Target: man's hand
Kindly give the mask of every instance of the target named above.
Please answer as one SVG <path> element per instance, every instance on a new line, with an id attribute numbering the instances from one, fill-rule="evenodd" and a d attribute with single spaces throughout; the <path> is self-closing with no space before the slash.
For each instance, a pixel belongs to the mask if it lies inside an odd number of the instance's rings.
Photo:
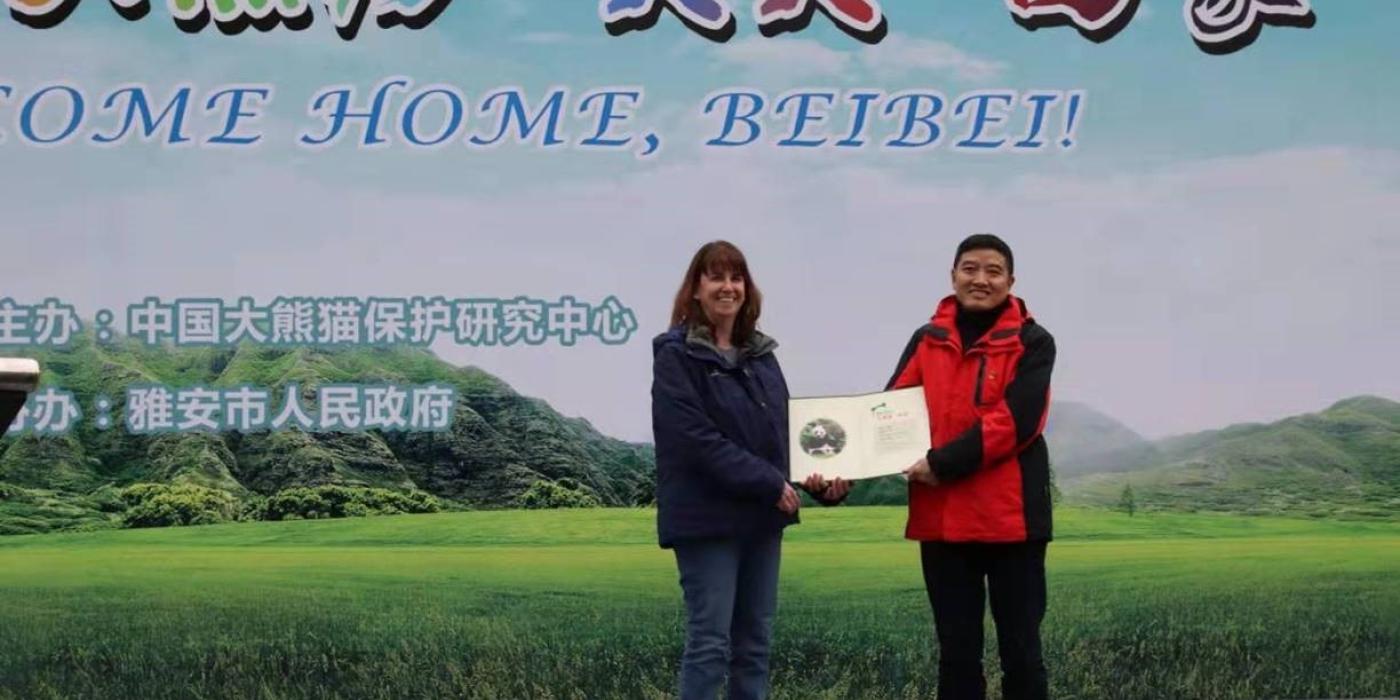
<path id="1" fill-rule="evenodd" d="M 915 482 L 920 482 L 931 486 L 939 484 L 936 477 L 933 473 L 928 463 L 927 458 L 922 458 L 905 470 L 903 474 L 908 481 Z"/>
<path id="2" fill-rule="evenodd" d="M 791 485 L 785 483 L 782 495 L 775 506 L 784 513 L 790 515 L 796 513 L 800 504 L 800 499 L 798 495 Z"/>
<path id="3" fill-rule="evenodd" d="M 814 473 L 805 480 L 802 485 L 804 489 L 815 497 L 828 503 L 835 503 L 841 501 L 849 493 L 851 484 L 838 476 L 834 481 L 827 482 L 821 474 Z"/>

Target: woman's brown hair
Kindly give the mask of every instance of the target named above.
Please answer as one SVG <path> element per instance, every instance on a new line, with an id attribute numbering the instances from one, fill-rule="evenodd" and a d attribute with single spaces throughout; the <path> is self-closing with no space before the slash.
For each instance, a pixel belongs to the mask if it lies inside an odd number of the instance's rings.
<path id="1" fill-rule="evenodd" d="M 673 303 L 671 326 L 685 324 L 689 329 L 701 324 L 714 331 L 713 323 L 706 317 L 698 301 L 694 298 L 703 274 L 727 274 L 736 272 L 743 277 L 745 284 L 745 296 L 735 322 L 732 340 L 735 345 L 742 345 L 748 341 L 756 327 L 761 309 L 762 296 L 749 270 L 743 253 L 731 243 L 721 240 L 705 243 L 694 255 Z"/>

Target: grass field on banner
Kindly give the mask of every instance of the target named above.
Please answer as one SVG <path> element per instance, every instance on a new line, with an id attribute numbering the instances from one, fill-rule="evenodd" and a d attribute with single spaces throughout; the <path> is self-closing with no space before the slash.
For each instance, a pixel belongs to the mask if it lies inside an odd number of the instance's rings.
<path id="1" fill-rule="evenodd" d="M 482 512 L 0 538 L 0 699 L 63 697 L 153 698 L 324 698 L 345 697 L 606 698 L 667 697 L 683 643 L 680 595 L 672 556 L 654 546 L 652 511 L 611 509 L 586 511 Z M 1400 526 L 1386 522 L 1350 523 L 1182 514 L 1123 514 L 1061 508 L 1050 554 L 1050 610 L 1043 630 L 1054 696 L 1090 698 L 1216 698 L 1373 696 L 1400 695 Z M 901 540 L 903 508 L 808 509 L 785 541 L 780 606 L 774 649 L 775 698 L 930 698 L 938 659 L 914 544 Z M 996 684 L 993 636 L 988 631 L 988 671 Z"/>

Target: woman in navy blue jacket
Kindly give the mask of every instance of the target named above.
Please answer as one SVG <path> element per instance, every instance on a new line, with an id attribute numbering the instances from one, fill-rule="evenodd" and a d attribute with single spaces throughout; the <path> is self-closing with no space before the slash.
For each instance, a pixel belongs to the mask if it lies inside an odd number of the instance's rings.
<path id="1" fill-rule="evenodd" d="M 653 424 L 656 453 L 659 545 L 675 551 L 687 613 L 686 640 L 679 681 L 681 700 L 714 699 L 727 676 L 729 699 L 765 698 L 768 691 L 768 661 L 783 528 L 796 522 L 800 499 L 788 479 L 787 387 L 775 355 L 776 342 L 756 329 L 762 301 L 742 253 L 729 242 L 717 241 L 704 245 L 693 258 L 673 305 L 670 330 L 654 339 Z M 843 480 L 826 483 L 816 474 L 802 485 L 822 502 L 839 502 L 849 487 Z"/>

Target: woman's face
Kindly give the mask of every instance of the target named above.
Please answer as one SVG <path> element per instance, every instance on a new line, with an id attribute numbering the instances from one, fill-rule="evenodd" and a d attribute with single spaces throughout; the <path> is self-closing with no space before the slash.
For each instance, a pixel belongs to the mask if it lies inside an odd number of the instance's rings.
<path id="1" fill-rule="evenodd" d="M 745 299 L 745 281 L 743 275 L 736 270 L 727 271 L 717 270 L 703 272 L 698 283 L 694 297 L 699 303 L 707 318 L 716 325 L 731 323 L 736 319 Z"/>

